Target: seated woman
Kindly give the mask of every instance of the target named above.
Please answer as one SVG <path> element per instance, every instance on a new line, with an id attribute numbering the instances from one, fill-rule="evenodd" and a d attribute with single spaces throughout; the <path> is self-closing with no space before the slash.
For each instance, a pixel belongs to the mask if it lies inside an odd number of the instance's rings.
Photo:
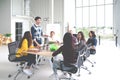
<path id="1" fill-rule="evenodd" d="M 70 66 L 71 64 L 75 64 L 77 60 L 76 57 L 75 53 L 74 55 L 74 49 L 75 51 L 74 46 L 74 45 L 71 33 L 67 33 L 64 35 L 63 42 L 63 46 L 62 46 L 56 51 L 52 54 L 53 57 L 61 53 L 62 51 L 63 59 L 63 64 L 66 66 Z M 60 68 L 60 61 L 54 61 L 53 63 L 53 67 L 54 75 L 57 75 L 57 68 Z"/>
<path id="2" fill-rule="evenodd" d="M 56 37 L 55 38 L 55 33 L 56 32 L 52 31 L 51 30 L 50 35 L 48 38 L 49 44 L 55 43 L 59 43 L 59 39 L 58 41 Z"/>
<path id="3" fill-rule="evenodd" d="M 84 35 L 82 31 L 79 31 L 77 35 L 77 38 L 78 50 L 80 50 L 86 45 L 86 41 L 84 37 Z"/>
<path id="4" fill-rule="evenodd" d="M 24 71 L 26 74 L 31 75 L 32 73 L 30 70 L 30 66 L 33 64 L 35 64 L 35 55 L 26 53 L 27 51 L 34 52 L 38 52 L 38 50 L 31 50 L 29 49 L 33 48 L 32 43 L 32 36 L 30 32 L 28 31 L 27 30 L 24 34 L 24 35 L 19 45 L 16 55 L 16 60 L 19 61 L 24 61 L 28 62 L 27 65 L 27 66 L 24 70 Z"/>
<path id="5" fill-rule="evenodd" d="M 91 44 L 90 49 L 90 54 L 95 54 L 96 53 L 96 49 L 97 41 L 96 36 L 94 31 L 90 31 L 89 34 L 89 38 L 86 43 L 87 45 Z"/>

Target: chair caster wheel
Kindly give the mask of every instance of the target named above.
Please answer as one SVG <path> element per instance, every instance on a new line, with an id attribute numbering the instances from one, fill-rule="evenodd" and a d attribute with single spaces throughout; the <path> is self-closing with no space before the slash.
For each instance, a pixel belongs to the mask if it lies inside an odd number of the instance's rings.
<path id="1" fill-rule="evenodd" d="M 30 76 L 26 77 L 29 79 L 30 79 Z"/>
<path id="2" fill-rule="evenodd" d="M 16 66 L 19 66 L 19 64 L 16 64 Z"/>
<path id="3" fill-rule="evenodd" d="M 16 78 L 13 79 L 16 80 Z"/>
<path id="4" fill-rule="evenodd" d="M 42 60 L 45 61 L 45 59 Z"/>
<path id="5" fill-rule="evenodd" d="M 89 76 L 91 73 L 92 72 L 89 72 Z"/>
<path id="6" fill-rule="evenodd" d="M 80 77 L 80 74 L 76 75 L 79 77 Z"/>
<path id="7" fill-rule="evenodd" d="M 94 65 L 91 66 L 94 67 Z"/>
<path id="8" fill-rule="evenodd" d="M 9 74 L 8 76 L 9 78 L 13 76 Z"/>

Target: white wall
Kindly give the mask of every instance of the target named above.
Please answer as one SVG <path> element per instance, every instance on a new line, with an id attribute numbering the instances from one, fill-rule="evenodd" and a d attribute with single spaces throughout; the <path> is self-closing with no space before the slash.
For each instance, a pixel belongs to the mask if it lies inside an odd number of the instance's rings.
<path id="1" fill-rule="evenodd" d="M 34 23 L 34 18 L 34 17 L 39 16 L 42 18 L 42 22 L 41 25 L 43 29 L 44 33 L 45 33 L 46 28 L 46 24 L 47 24 L 51 21 L 45 21 L 44 20 L 45 18 L 49 18 L 49 20 L 50 20 L 50 15 L 49 17 L 50 13 L 50 9 L 49 5 L 50 7 L 49 1 L 51 0 L 31 0 L 30 5 L 30 16 L 33 17 L 33 19 L 32 23 Z"/>
<path id="2" fill-rule="evenodd" d="M 60 29 L 61 35 L 60 36 L 62 40 L 64 33 L 64 0 L 54 0 L 54 23 L 59 24 L 60 24 Z"/>
<path id="3" fill-rule="evenodd" d="M 52 2 L 52 0 L 30 0 L 30 16 L 33 18 L 29 21 L 30 23 L 28 27 L 28 25 L 26 25 L 22 24 L 28 28 L 29 27 L 29 29 L 34 22 L 34 17 L 39 16 L 42 18 L 42 22 L 41 26 L 43 27 L 43 31 L 46 35 L 46 28 L 47 24 L 51 24 L 52 22 L 52 15 L 51 17 L 52 13 L 51 15 L 52 11 L 51 13 L 52 7 L 51 8 Z M 16 27 L 15 26 L 15 20 L 16 22 L 23 21 L 25 19 L 25 23 L 28 19 L 26 20 L 25 18 L 21 18 L 24 17 L 24 0 L 12 0 L 12 16 L 13 14 L 12 23 L 12 28 Z M 63 19 L 64 15 L 64 0 L 54 0 L 54 23 L 59 23 L 61 27 L 60 29 L 61 33 L 61 38 L 63 34 L 64 21 L 64 17 Z M 16 17 L 16 15 L 21 16 L 21 17 Z M 13 28 L 12 31 L 13 32 L 15 32 Z M 14 39 L 15 34 L 14 36 L 12 36 Z"/>
<path id="4" fill-rule="evenodd" d="M 11 0 L 12 2 L 11 1 L 12 6 L 11 9 L 12 13 L 11 22 L 11 28 L 12 38 L 13 42 L 15 39 L 15 35 L 16 37 L 15 32 L 16 30 L 15 29 L 16 25 L 15 27 L 16 22 L 22 22 L 23 24 L 23 30 L 22 34 L 24 34 L 24 32 L 30 30 L 31 25 L 30 27 L 31 19 L 32 18 L 28 15 L 29 16 L 24 16 L 26 15 L 24 11 L 25 11 L 24 4 L 24 0 Z"/>
<path id="5" fill-rule="evenodd" d="M 28 27 L 30 30 L 31 25 L 34 21 L 34 17 L 37 16 L 43 17 L 42 18 L 42 24 L 44 32 L 47 33 L 45 32 L 46 30 L 46 25 L 50 23 L 51 23 L 52 16 L 51 15 L 51 6 L 52 2 L 51 1 L 53 0 L 29 0 L 31 1 L 30 4 L 30 17 L 31 15 L 30 19 L 26 18 L 28 19 L 24 18 L 27 16 L 24 16 L 24 0 L 0 0 L 0 9 L 1 13 L 0 18 L 1 16 L 0 20 L 1 30 L 0 28 L 0 33 L 12 32 L 13 35 L 12 36 L 13 40 L 15 40 L 15 32 L 14 34 L 15 30 L 14 32 L 15 28 L 15 22 L 23 22 L 27 24 L 23 24 L 23 26 L 27 27 L 23 29 L 28 30 Z M 60 30 L 62 34 L 61 33 L 61 37 L 63 35 L 64 23 L 64 0 L 54 0 L 54 23 L 59 23 L 61 27 L 61 30 Z M 31 22 L 30 23 L 30 24 L 27 23 Z M 31 18 L 32 16 L 32 20 Z M 47 19 L 49 20 L 46 20 Z"/>
<path id="6" fill-rule="evenodd" d="M 24 0 L 11 0 L 12 2 L 12 15 L 24 15 Z"/>
<path id="7" fill-rule="evenodd" d="M 64 0 L 64 24 L 66 27 L 68 23 L 69 25 L 69 27 L 72 28 L 75 26 L 75 0 Z"/>
<path id="8" fill-rule="evenodd" d="M 11 30 L 12 36 L 12 40 L 15 41 L 15 35 L 16 37 L 15 32 L 16 31 L 15 28 L 16 27 L 15 24 L 17 22 L 22 22 L 23 24 L 22 28 L 23 32 L 22 30 L 22 35 L 23 35 L 25 31 L 30 31 L 30 23 L 29 25 L 30 21 L 30 18 L 28 17 L 23 17 L 19 16 L 21 17 L 17 16 L 19 17 L 12 17 L 11 22 Z"/>
<path id="9" fill-rule="evenodd" d="M 7 33 L 11 33 L 11 1 L 9 0 L 0 0 L 0 33 L 4 34 Z"/>
<path id="10" fill-rule="evenodd" d="M 120 46 L 120 0 L 113 0 L 114 2 L 113 11 L 113 15 L 114 19 L 113 17 L 114 22 L 113 20 L 114 30 L 114 35 L 115 33 L 118 37 L 118 42 Z"/>
<path id="11" fill-rule="evenodd" d="M 31 10 L 30 15 L 34 18 L 36 16 L 40 16 L 42 19 L 42 26 L 45 34 L 46 32 L 45 33 L 46 30 L 46 25 L 52 23 L 52 13 L 51 15 L 52 11 L 51 13 L 52 7 L 51 6 L 52 2 L 51 1 L 53 0 L 31 0 L 30 4 L 30 8 Z M 64 28 L 64 0 L 54 0 L 54 23 L 59 23 L 61 27 L 61 33 L 63 33 L 63 28 L 64 30 L 63 26 Z M 48 18 L 48 21 L 44 21 L 45 18 Z M 62 37 L 62 34 L 61 35 Z"/>

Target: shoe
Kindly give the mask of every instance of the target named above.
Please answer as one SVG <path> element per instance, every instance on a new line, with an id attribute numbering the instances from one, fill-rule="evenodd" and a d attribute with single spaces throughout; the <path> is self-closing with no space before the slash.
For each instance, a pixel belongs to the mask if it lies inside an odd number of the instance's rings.
<path id="1" fill-rule="evenodd" d="M 64 73 L 58 77 L 61 79 L 68 79 L 69 77 L 70 76 L 66 73 Z"/>
<path id="2" fill-rule="evenodd" d="M 58 75 L 54 73 L 50 75 L 49 78 L 51 78 L 53 80 L 59 80 L 58 77 Z"/>
<path id="3" fill-rule="evenodd" d="M 32 65 L 32 68 L 34 69 L 38 69 L 40 68 L 36 65 Z"/>
<path id="4" fill-rule="evenodd" d="M 31 70 L 29 69 L 24 69 L 23 72 L 28 75 L 29 75 L 29 76 L 33 74 Z"/>

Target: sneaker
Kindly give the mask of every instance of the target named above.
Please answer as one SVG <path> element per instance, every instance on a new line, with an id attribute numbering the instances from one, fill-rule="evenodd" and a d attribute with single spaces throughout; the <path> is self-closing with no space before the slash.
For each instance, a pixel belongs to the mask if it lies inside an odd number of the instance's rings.
<path id="1" fill-rule="evenodd" d="M 63 74 L 58 77 L 61 79 L 68 79 L 69 77 L 70 76 L 66 73 L 61 73 Z"/>
<path id="2" fill-rule="evenodd" d="M 29 75 L 29 76 L 33 74 L 31 70 L 29 69 L 24 69 L 23 72 L 28 75 Z"/>
<path id="3" fill-rule="evenodd" d="M 58 79 L 58 75 L 54 73 L 50 75 L 49 78 L 56 80 L 60 80 Z"/>
<path id="4" fill-rule="evenodd" d="M 32 68 L 34 69 L 38 69 L 40 68 L 36 65 L 32 65 Z"/>

